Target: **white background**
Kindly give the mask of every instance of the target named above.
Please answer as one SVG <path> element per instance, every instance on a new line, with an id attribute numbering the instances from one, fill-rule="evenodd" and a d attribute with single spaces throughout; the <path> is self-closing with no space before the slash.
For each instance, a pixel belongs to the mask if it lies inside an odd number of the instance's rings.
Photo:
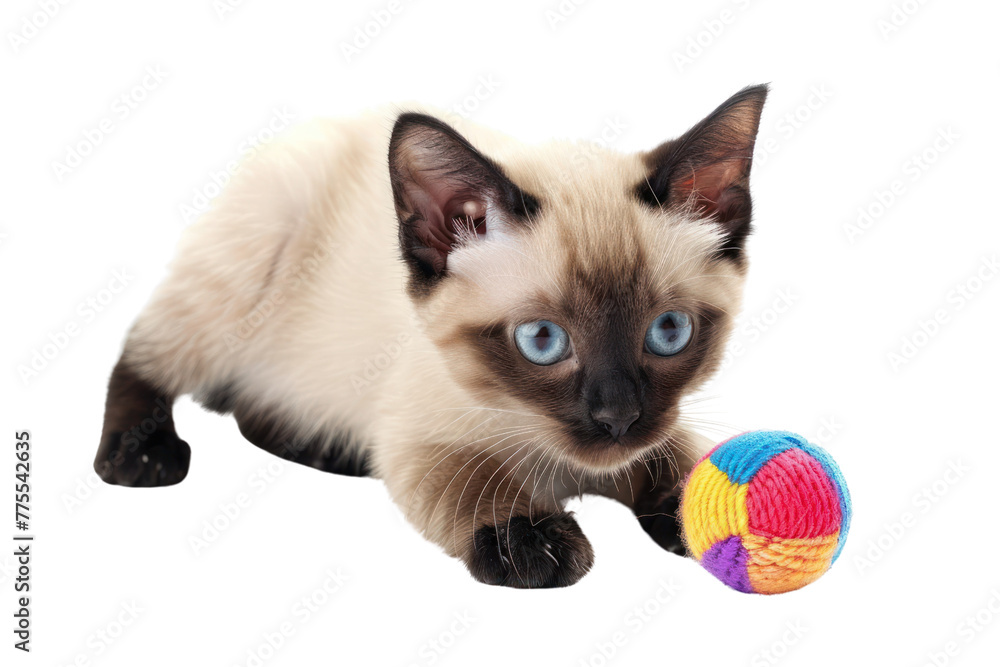
<path id="1" fill-rule="evenodd" d="M 700 665 L 993 664 L 1000 649 L 1000 574 L 997 570 L 997 335 L 1000 282 L 988 263 L 1000 249 L 997 213 L 996 2 L 621 2 L 549 3 L 402 1 L 386 26 L 349 58 L 343 50 L 389 0 L 346 3 L 275 2 L 69 3 L 47 19 L 35 0 L 4 4 L 0 282 L 3 286 L 2 502 L 12 502 L 14 431 L 30 428 L 34 444 L 33 653 L 13 651 L 12 545 L 1 550 L 3 664 L 198 665 L 278 665 L 379 664 Z M 234 423 L 181 400 L 176 413 L 179 432 L 194 447 L 191 475 L 178 487 L 144 490 L 102 486 L 90 471 L 101 428 L 106 381 L 128 327 L 162 276 L 186 221 L 182 210 L 213 190 L 213 178 L 284 111 L 307 117 L 353 113 L 386 101 L 418 100 L 465 113 L 529 142 L 561 137 L 609 140 L 617 150 L 642 150 L 680 133 L 745 84 L 771 82 L 754 168 L 755 223 L 746 306 L 733 354 L 697 409 L 715 439 L 749 428 L 797 430 L 829 449 L 844 468 L 855 502 L 855 523 L 843 557 L 826 577 L 802 591 L 772 598 L 734 594 L 693 563 L 659 551 L 624 507 L 589 497 L 575 507 L 598 556 L 592 573 L 568 590 L 519 591 L 482 586 L 404 523 L 379 481 L 335 477 L 295 465 L 263 478 L 276 460 L 242 440 Z M 190 543 L 242 493 L 250 503 L 197 555 Z M 55 166 L 102 127 L 100 142 L 68 173 Z M 285 623 L 293 632 L 275 652 L 264 641 Z M 328 570 L 344 580 L 335 593 L 322 591 Z M 118 270 L 128 283 L 116 294 L 105 292 Z M 47 357 L 36 375 L 24 374 L 36 352 Z M 300 599 L 323 600 L 307 617 Z"/>

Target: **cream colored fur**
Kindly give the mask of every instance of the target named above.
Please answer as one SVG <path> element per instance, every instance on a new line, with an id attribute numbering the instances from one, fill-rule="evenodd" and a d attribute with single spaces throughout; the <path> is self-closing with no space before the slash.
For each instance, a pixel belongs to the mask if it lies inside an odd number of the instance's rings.
<path id="1" fill-rule="evenodd" d="M 406 270 L 398 250 L 397 227 L 386 163 L 388 141 L 397 109 L 387 109 L 355 119 L 315 121 L 294 130 L 246 164 L 207 214 L 186 230 L 169 278 L 161 285 L 129 336 L 124 357 L 148 380 L 171 394 L 204 393 L 231 382 L 239 405 L 279 416 L 303 434 L 350 432 L 355 446 L 368 448 L 378 476 L 413 523 L 454 556 L 466 554 L 474 527 L 524 513 L 551 512 L 578 489 L 627 498 L 629 483 L 646 468 L 638 453 L 619 460 L 581 462 L 548 420 L 488 384 L 468 351 L 453 343 L 458 325 L 504 316 L 529 320 L 543 317 L 538 296 L 559 292 L 571 247 L 581 265 L 634 254 L 640 246 L 657 259 L 654 278 L 661 287 L 664 309 L 704 301 L 729 314 L 738 310 L 743 276 L 733 265 L 709 259 L 722 240 L 712 226 L 677 213 L 649 213 L 626 194 L 644 175 L 640 157 L 565 142 L 530 148 L 472 124 L 454 124 L 482 152 L 497 160 L 517 185 L 545 196 L 544 220 L 528 236 L 504 233 L 502 220 L 495 220 L 485 240 L 474 240 L 449 256 L 450 276 L 418 310 L 405 292 Z M 676 423 L 668 435 L 676 461 L 664 463 L 682 474 L 708 443 Z"/>

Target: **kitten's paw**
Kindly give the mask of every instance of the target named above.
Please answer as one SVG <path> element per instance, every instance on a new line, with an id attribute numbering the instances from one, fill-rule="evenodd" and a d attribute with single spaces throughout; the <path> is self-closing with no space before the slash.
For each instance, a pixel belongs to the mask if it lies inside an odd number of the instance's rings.
<path id="1" fill-rule="evenodd" d="M 494 526 L 483 526 L 475 532 L 472 552 L 467 560 L 467 566 L 474 577 L 483 583 L 521 588 L 546 588 L 567 586 L 574 583 L 584 576 L 593 564 L 593 553 L 590 543 L 570 513 L 560 512 L 533 523 L 528 517 L 518 516 Z"/>
<path id="2" fill-rule="evenodd" d="M 675 495 L 669 495 L 655 504 L 645 507 L 641 512 L 637 512 L 640 525 L 664 550 L 683 556 L 688 556 L 687 551 L 682 539 L 679 506 L 679 498 Z"/>
<path id="3" fill-rule="evenodd" d="M 103 481 L 112 484 L 134 487 L 149 487 L 173 485 L 183 480 L 188 472 L 191 451 L 189 445 L 174 433 L 157 431 L 151 434 L 142 442 L 133 434 L 112 433 L 106 442 L 102 442 L 94 468 Z"/>

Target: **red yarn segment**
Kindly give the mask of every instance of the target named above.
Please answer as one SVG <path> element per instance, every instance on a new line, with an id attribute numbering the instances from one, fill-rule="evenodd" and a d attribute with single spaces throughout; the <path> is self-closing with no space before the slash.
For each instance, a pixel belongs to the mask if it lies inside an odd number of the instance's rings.
<path id="1" fill-rule="evenodd" d="M 816 459 L 799 449 L 790 449 L 774 457 L 758 471 L 749 484 L 747 499 L 750 533 L 763 537 L 810 538 L 833 534 L 840 529 L 842 516 L 836 488 Z"/>

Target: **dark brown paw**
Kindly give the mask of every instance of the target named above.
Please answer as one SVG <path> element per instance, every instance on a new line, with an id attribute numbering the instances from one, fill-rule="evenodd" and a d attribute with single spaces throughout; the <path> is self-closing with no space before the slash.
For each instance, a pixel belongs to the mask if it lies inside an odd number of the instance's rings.
<path id="1" fill-rule="evenodd" d="M 672 495 L 664 498 L 656 504 L 644 507 L 637 513 L 639 522 L 643 529 L 651 536 L 654 541 L 667 551 L 684 556 L 688 554 L 682 539 L 679 508 L 679 497 Z"/>
<path id="2" fill-rule="evenodd" d="M 593 562 L 593 552 L 590 544 L 575 520 L 569 513 L 559 513 L 533 522 L 526 516 L 514 517 L 507 523 L 479 528 L 475 533 L 473 550 L 467 562 L 468 567 L 473 576 L 483 583 L 521 588 L 546 588 L 567 586 L 576 582 L 586 574 Z"/>
<path id="3" fill-rule="evenodd" d="M 133 487 L 152 487 L 176 484 L 184 479 L 188 471 L 190 460 L 190 446 L 174 433 L 157 431 L 140 440 L 134 433 L 113 433 L 101 445 L 94 467 L 98 475 L 107 483 Z"/>

